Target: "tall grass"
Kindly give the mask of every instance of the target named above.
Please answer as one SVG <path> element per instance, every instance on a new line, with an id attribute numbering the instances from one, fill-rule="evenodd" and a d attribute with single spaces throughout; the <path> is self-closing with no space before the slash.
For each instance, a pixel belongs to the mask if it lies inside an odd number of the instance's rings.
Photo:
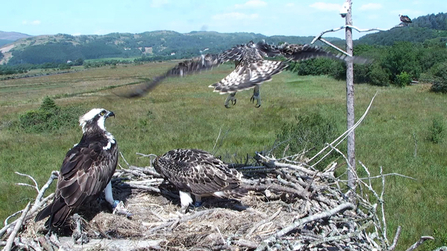
<path id="1" fill-rule="evenodd" d="M 345 83 L 325 77 L 300 77 L 288 72 L 275 76 L 273 80 L 261 86 L 262 107 L 257 109 L 249 102 L 251 91 L 237 93 L 237 106 L 227 109 L 222 105 L 226 97 L 212 92 L 208 85 L 220 80 L 231 70 L 231 66 L 224 65 L 212 71 L 188 77 L 168 79 L 147 96 L 139 99 L 122 99 L 112 94 L 132 88 L 127 84 L 150 78 L 167 70 L 174 63 L 153 63 L 138 66 L 119 66 L 113 69 L 107 67 L 66 74 L 4 81 L 0 82 L 0 192 L 0 218 L 4 218 L 23 207 L 36 194 L 32 189 L 16 186 L 15 182 L 25 182 L 26 178 L 17 176 L 14 171 L 30 174 L 42 185 L 47 179 L 51 170 L 58 170 L 68 149 L 80 140 L 81 130 L 77 125 L 49 132 L 31 133 L 20 130 L 11 130 L 11 126 L 26 112 L 39 109 L 45 96 L 52 97 L 59 108 L 75 108 L 77 117 L 94 107 L 102 107 L 114 111 L 117 116 L 106 121 L 106 127 L 116 138 L 121 151 L 131 164 L 142 166 L 147 165 L 149 160 L 138 158 L 137 152 L 160 154 L 175 148 L 200 148 L 222 156 L 225 161 L 238 161 L 255 152 L 271 148 L 284 126 L 298 124 L 298 118 L 314 114 L 342 129 L 346 127 Z M 393 235 L 398 225 L 403 227 L 398 249 L 406 248 L 421 236 L 435 234 L 441 237 L 433 243 L 441 244 L 443 236 L 447 236 L 445 227 L 447 202 L 447 160 L 445 156 L 447 140 L 441 140 L 435 144 L 431 139 L 434 118 L 447 116 L 447 99 L 446 95 L 430 93 L 428 85 L 419 85 L 402 88 L 384 88 L 365 85 L 356 85 L 355 101 L 357 117 L 361 116 L 375 92 L 379 93 L 368 116 L 356 132 L 356 157 L 377 175 L 381 166 L 385 172 L 396 172 L 414 177 L 417 181 L 396 177 L 388 177 L 386 181 L 385 199 L 389 237 Z M 220 131 L 222 143 L 213 148 Z M 111 86 L 122 86 L 114 89 L 107 89 Z M 432 244 L 424 244 L 427 249 Z"/>

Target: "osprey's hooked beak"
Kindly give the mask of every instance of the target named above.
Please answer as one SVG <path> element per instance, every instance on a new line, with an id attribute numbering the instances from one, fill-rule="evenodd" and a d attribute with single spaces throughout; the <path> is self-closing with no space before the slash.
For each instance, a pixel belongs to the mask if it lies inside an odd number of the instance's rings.
<path id="1" fill-rule="evenodd" d="M 106 114 L 105 118 L 106 117 L 107 118 L 112 116 L 115 117 L 115 116 L 114 112 L 110 111 Z"/>

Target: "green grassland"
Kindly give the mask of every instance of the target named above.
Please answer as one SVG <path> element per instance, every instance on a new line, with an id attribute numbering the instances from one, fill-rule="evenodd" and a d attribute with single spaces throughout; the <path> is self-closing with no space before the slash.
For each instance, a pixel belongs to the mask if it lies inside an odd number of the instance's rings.
<path id="1" fill-rule="evenodd" d="M 113 60 L 120 61 L 127 61 L 132 62 L 136 59 L 140 58 L 142 57 L 136 56 L 134 57 L 115 57 L 109 58 L 91 59 L 86 59 L 85 62 L 96 62 L 113 61 Z"/>
<path id="2" fill-rule="evenodd" d="M 212 71 L 182 78 L 173 78 L 165 81 L 148 95 L 139 99 L 122 99 L 113 94 L 133 88 L 135 84 L 164 72 L 176 63 L 167 62 L 98 68 L 64 74 L 0 81 L 0 196 L 0 216 L 1 220 L 22 207 L 37 194 L 31 188 L 16 186 L 16 182 L 27 182 L 26 178 L 15 175 L 14 171 L 30 174 L 42 185 L 48 178 L 51 170 L 58 170 L 67 150 L 80 140 L 81 131 L 77 124 L 42 133 L 28 133 L 12 126 L 19 116 L 30 110 L 38 110 L 45 96 L 53 97 L 58 107 L 74 107 L 82 113 L 73 115 L 78 117 L 92 108 L 101 107 L 113 111 L 117 116 L 108 120 L 105 126 L 117 139 L 121 151 L 131 165 L 148 166 L 148 159 L 139 157 L 136 153 L 160 154 L 175 148 L 200 148 L 221 156 L 226 161 L 233 162 L 244 159 L 247 154 L 253 156 L 255 151 L 270 149 L 284 123 L 294 123 L 297 115 L 314 114 L 333 118 L 341 133 L 346 126 L 345 83 L 326 77 L 297 76 L 288 71 L 276 76 L 272 81 L 264 84 L 261 89 L 263 101 L 261 108 L 256 109 L 250 101 L 251 91 L 237 93 L 237 106 L 227 109 L 223 106 L 226 96 L 215 93 L 207 86 L 222 78 L 231 71 L 232 65 L 224 65 Z M 356 132 L 356 156 L 375 176 L 382 166 L 385 173 L 398 173 L 414 177 L 416 181 L 395 176 L 387 177 L 385 195 L 389 239 L 400 224 L 403 228 L 398 250 L 408 247 L 422 235 L 433 235 L 440 238 L 433 244 L 442 245 L 447 239 L 447 231 L 445 227 L 447 220 L 447 160 L 445 154 L 447 147 L 446 123 L 447 111 L 447 96 L 429 92 L 429 85 L 421 84 L 404 88 L 378 87 L 366 85 L 355 85 L 356 119 L 362 115 L 374 94 L 378 94 L 366 119 Z M 440 141 L 436 144 L 431 139 L 434 120 L 441 123 Z M 222 142 L 213 150 L 220 131 Z M 432 244 L 423 244 L 422 249 L 428 249 Z M 379 181 L 376 188 L 381 189 Z"/>

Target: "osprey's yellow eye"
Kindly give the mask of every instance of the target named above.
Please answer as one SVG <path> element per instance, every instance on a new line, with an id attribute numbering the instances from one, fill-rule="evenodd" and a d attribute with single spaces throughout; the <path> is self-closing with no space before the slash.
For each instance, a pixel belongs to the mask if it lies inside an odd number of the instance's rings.
<path id="1" fill-rule="evenodd" d="M 101 111 L 100 115 L 103 116 L 107 113 L 106 112 L 104 109 L 103 111 Z"/>

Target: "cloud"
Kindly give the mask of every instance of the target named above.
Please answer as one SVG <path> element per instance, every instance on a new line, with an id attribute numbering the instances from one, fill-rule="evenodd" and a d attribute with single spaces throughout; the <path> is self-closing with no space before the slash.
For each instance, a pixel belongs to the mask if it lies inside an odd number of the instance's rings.
<path id="1" fill-rule="evenodd" d="M 325 11 L 336 11 L 338 12 L 340 10 L 341 6 L 340 4 L 327 3 L 321 2 L 317 2 L 309 6 L 312 8 L 314 8 L 318 10 Z"/>
<path id="2" fill-rule="evenodd" d="M 212 18 L 212 19 L 217 20 L 250 20 L 258 18 L 260 16 L 257 14 L 247 14 L 236 12 L 229 12 L 231 13 L 226 13 L 215 15 Z"/>
<path id="3" fill-rule="evenodd" d="M 369 3 L 367 4 L 363 4 L 360 8 L 360 10 L 365 11 L 373 10 L 377 10 L 382 9 L 383 6 L 381 4 L 375 3 Z"/>
<path id="4" fill-rule="evenodd" d="M 22 23 L 24 25 L 40 25 L 41 23 L 41 21 L 40 20 L 36 20 L 32 21 L 23 20 Z"/>
<path id="5" fill-rule="evenodd" d="M 267 3 L 263 1 L 259 0 L 250 0 L 243 4 L 236 4 L 235 7 L 239 9 L 248 8 L 258 8 L 267 6 Z"/>

